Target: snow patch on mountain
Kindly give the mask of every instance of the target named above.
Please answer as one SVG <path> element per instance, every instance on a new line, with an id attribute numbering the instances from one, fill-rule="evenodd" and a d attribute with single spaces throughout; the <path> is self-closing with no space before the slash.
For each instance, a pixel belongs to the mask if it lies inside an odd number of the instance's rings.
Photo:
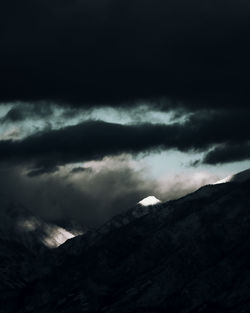
<path id="1" fill-rule="evenodd" d="M 219 184 L 230 182 L 243 182 L 249 180 L 250 180 L 250 169 L 246 169 L 248 170 L 245 170 L 236 174 L 227 176 L 227 177 L 214 183 L 214 185 Z"/>
<path id="2" fill-rule="evenodd" d="M 148 206 L 155 205 L 161 203 L 161 201 L 155 197 L 153 196 L 149 196 L 145 198 L 139 202 L 137 203 L 143 206 Z"/>

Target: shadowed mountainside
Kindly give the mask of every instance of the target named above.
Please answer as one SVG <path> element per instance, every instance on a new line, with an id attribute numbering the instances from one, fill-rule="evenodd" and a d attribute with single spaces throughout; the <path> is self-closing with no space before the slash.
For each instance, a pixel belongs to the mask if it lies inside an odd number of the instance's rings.
<path id="1" fill-rule="evenodd" d="M 202 187 L 197 191 L 181 199 L 146 207 L 138 205 L 127 212 L 114 218 L 99 229 L 69 240 L 58 248 L 47 252 L 34 263 L 31 258 L 33 273 L 22 285 L 13 287 L 5 302 L 6 309 L 0 312 L 37 313 L 101 312 L 110 313 L 141 312 L 154 313 L 158 312 L 181 313 L 229 313 L 250 312 L 250 180 L 242 182 L 232 182 Z"/>

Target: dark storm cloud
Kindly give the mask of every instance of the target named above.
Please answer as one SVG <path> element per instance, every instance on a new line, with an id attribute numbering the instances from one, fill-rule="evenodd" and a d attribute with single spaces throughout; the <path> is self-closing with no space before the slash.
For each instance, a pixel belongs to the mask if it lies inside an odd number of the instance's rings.
<path id="1" fill-rule="evenodd" d="M 152 99 L 164 96 L 181 100 L 187 106 L 195 107 L 220 106 L 248 106 L 249 100 L 249 24 L 250 4 L 243 0 L 190 1 L 176 0 L 172 1 L 150 0 L 117 1 L 113 0 L 93 1 L 50 1 L 46 0 L 14 1 L 1 1 L 0 8 L 1 27 L 0 78 L 1 89 L 0 101 L 25 100 L 56 100 L 62 103 L 71 103 L 75 105 L 110 104 L 121 103 L 129 105 L 133 99 Z"/>
<path id="2" fill-rule="evenodd" d="M 6 140 L 0 141 L 0 162 L 30 164 L 34 167 L 31 175 L 47 172 L 49 170 L 54 170 L 56 166 L 70 163 L 94 160 L 99 160 L 106 156 L 112 156 L 126 153 L 137 154 L 141 152 L 146 152 L 154 150 L 159 150 L 177 149 L 181 151 L 204 151 L 219 144 L 238 145 L 248 142 L 250 129 L 249 122 L 249 113 L 242 114 L 239 112 L 216 111 L 212 112 L 204 112 L 191 115 L 185 123 L 175 123 L 167 125 L 161 124 L 153 124 L 147 123 L 135 125 L 125 125 L 110 123 L 99 121 L 87 121 L 74 126 L 69 126 L 62 129 L 42 132 L 30 136 L 22 140 L 15 141 L 11 140 Z M 235 160 L 240 160 L 239 155 L 235 153 L 224 162 Z"/>
<path id="3" fill-rule="evenodd" d="M 244 0 L 191 1 L 175 0 L 166 1 L 158 0 L 140 0 L 126 1 L 104 0 L 66 1 L 30 0 L 18 1 L 1 1 L 0 8 L 0 36 L 1 40 L 0 63 L 0 102 L 20 101 L 20 105 L 14 105 L 2 120 L 9 123 L 27 119 L 44 118 L 53 114 L 49 102 L 66 107 L 61 120 L 77 115 L 79 107 L 84 109 L 99 105 L 106 105 L 124 107 L 135 106 L 139 103 L 146 103 L 158 109 L 174 111 L 176 115 L 196 112 L 185 124 L 124 126 L 99 122 L 88 122 L 56 131 L 39 133 L 20 141 L 0 141 L 0 160 L 26 163 L 35 166 L 30 171 L 30 176 L 46 173 L 57 166 L 66 163 L 102 158 L 107 155 L 117 155 L 124 152 L 136 153 L 159 149 L 177 149 L 181 151 L 204 151 L 219 144 L 228 146 L 244 145 L 249 139 L 249 128 L 247 120 L 250 115 L 249 103 L 250 99 L 249 79 L 250 63 L 249 25 L 250 4 Z M 233 153 L 225 160 L 241 160 L 239 154 Z"/>
<path id="4" fill-rule="evenodd" d="M 41 102 L 36 105 L 32 103 L 21 103 L 13 104 L 13 105 L 6 114 L 6 115 L 2 117 L 1 121 L 4 122 L 18 122 L 26 120 L 35 118 L 36 119 L 41 118 L 45 118 L 52 115 L 53 113 L 53 107 L 47 103 L 46 104 Z"/>
<path id="5" fill-rule="evenodd" d="M 81 167 L 76 167 L 72 169 L 71 172 L 73 174 L 77 174 L 87 171 L 91 171 L 91 168 Z"/>
<path id="6" fill-rule="evenodd" d="M 29 177 L 33 177 L 45 174 L 53 173 L 57 171 L 58 171 L 59 168 L 56 166 L 51 166 L 45 167 L 47 166 L 43 166 L 39 168 L 35 168 L 28 172 L 27 175 Z"/>
<path id="7" fill-rule="evenodd" d="M 225 163 L 227 162 L 242 161 L 250 159 L 250 143 L 248 142 L 249 143 L 230 145 L 224 145 L 217 147 L 208 153 L 205 157 L 202 163 L 213 164 Z"/>

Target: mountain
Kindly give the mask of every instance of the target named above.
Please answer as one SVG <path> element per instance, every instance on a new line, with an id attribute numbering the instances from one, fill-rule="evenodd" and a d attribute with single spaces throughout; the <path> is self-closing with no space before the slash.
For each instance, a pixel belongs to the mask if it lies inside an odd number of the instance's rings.
<path id="1" fill-rule="evenodd" d="M 250 169 L 247 169 L 234 175 L 231 175 L 215 183 L 216 184 L 224 183 L 229 182 L 242 182 L 246 181 L 250 179 Z"/>
<path id="2" fill-rule="evenodd" d="M 0 299 L 4 306 L 0 312 L 37 313 L 101 312 L 106 313 L 136 313 L 141 312 L 154 313 L 158 312 L 179 313 L 229 313 L 250 312 L 250 180 L 245 179 L 205 186 L 195 192 L 177 200 L 145 206 L 140 203 L 126 212 L 117 216 L 98 229 L 68 240 L 58 248 L 42 252 L 36 260 L 30 257 L 32 275 L 28 275 L 23 284 L 19 286 L 14 286 L 1 294 Z M 22 250 L 21 254 L 29 253 Z"/>
<path id="3" fill-rule="evenodd" d="M 21 233 L 37 234 L 36 236 L 37 240 L 38 240 L 46 246 L 50 248 L 56 248 L 67 240 L 71 238 L 75 237 L 75 235 L 63 228 L 56 225 L 47 223 L 38 218 L 39 217 L 32 216 L 32 217 L 19 220 L 18 223 L 19 230 L 21 230 Z M 38 232 L 39 234 L 36 233 Z"/>
<path id="4" fill-rule="evenodd" d="M 33 215 L 24 207 L 18 203 L 12 202 L 8 204 L 1 202 L 0 244 L 0 312 L 12 312 L 16 306 L 15 299 L 18 298 L 28 283 L 36 278 L 38 273 L 36 271 L 43 268 L 43 264 L 50 253 L 50 248 L 56 247 L 70 238 L 74 237 L 74 235 L 62 228 L 55 225 L 46 223 Z"/>

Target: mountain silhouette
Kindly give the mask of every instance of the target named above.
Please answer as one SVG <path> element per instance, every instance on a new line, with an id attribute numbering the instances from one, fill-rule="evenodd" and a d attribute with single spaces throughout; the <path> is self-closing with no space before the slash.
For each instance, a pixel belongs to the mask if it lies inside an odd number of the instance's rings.
<path id="1" fill-rule="evenodd" d="M 70 239 L 56 249 L 43 249 L 36 257 L 20 243 L 7 243 L 0 240 L 2 258 L 12 266 L 12 270 L 6 274 L 6 266 L 0 265 L 1 285 L 1 312 L 36 313 L 74 312 L 133 313 L 143 312 L 152 313 L 160 312 L 175 313 L 229 313 L 250 312 L 250 180 L 247 174 L 244 179 L 231 179 L 227 182 L 204 186 L 195 192 L 176 200 L 144 206 L 139 203 L 126 212 L 115 217 L 101 227 Z"/>

